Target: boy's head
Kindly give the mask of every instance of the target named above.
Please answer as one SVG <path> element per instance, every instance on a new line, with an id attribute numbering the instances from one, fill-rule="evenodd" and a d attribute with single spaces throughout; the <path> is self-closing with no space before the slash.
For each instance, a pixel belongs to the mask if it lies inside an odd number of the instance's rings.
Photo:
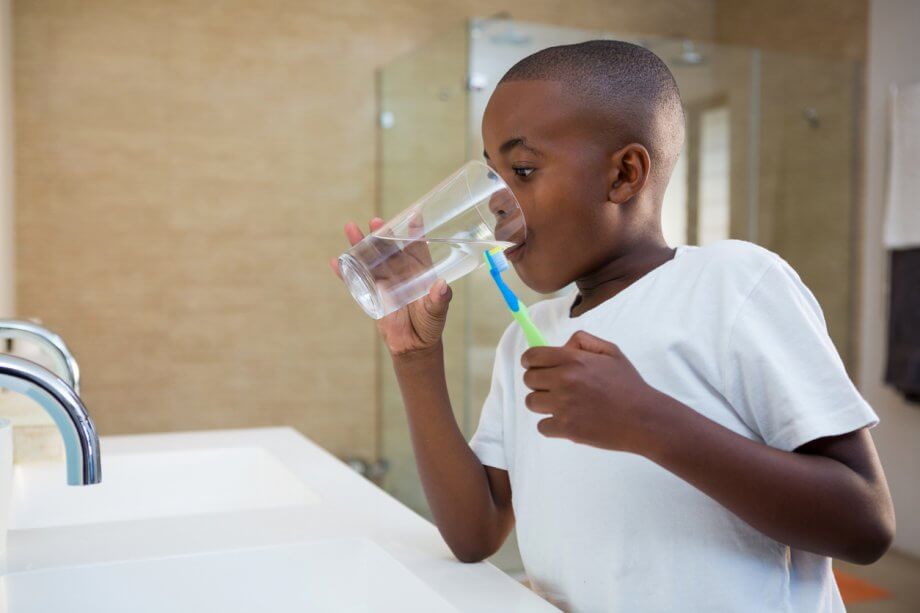
<path id="1" fill-rule="evenodd" d="M 508 182 L 522 206 L 527 223 L 527 237 L 524 247 L 509 256 L 523 282 L 539 292 L 550 293 L 586 276 L 645 241 L 660 239 L 660 207 L 667 183 L 682 146 L 684 135 L 684 118 L 678 89 L 670 71 L 656 55 L 640 46 L 618 41 L 599 40 L 545 49 L 520 61 L 504 75 L 487 105 L 482 126 L 485 155 L 492 167 Z"/>

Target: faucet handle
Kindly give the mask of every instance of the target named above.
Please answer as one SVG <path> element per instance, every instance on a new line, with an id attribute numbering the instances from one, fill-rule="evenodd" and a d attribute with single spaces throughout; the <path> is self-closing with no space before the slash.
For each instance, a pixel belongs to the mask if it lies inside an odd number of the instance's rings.
<path id="1" fill-rule="evenodd" d="M 62 338 L 55 333 L 40 325 L 41 320 L 37 319 L 27 320 L 0 319 L 0 340 L 24 340 L 37 343 L 51 359 L 53 367 L 48 368 L 70 385 L 78 395 L 80 391 L 80 373 L 78 364 Z M 0 353 L 8 353 L 17 355 L 7 347 L 3 347 Z"/>

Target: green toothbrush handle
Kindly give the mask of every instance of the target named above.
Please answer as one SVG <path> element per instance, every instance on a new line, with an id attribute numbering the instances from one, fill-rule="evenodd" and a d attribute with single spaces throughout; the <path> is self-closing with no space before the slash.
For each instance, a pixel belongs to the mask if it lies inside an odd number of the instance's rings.
<path id="1" fill-rule="evenodd" d="M 514 317 L 520 325 L 524 332 L 527 342 L 530 347 L 547 346 L 548 344 L 543 335 L 530 318 L 526 305 L 522 302 L 518 303 L 519 311 L 511 311 Z"/>

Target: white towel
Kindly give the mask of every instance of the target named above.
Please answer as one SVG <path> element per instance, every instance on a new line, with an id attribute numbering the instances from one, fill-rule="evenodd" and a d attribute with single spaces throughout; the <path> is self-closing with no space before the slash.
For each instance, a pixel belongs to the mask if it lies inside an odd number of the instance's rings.
<path id="1" fill-rule="evenodd" d="M 920 247 L 920 82 L 906 87 L 892 85 L 889 130 L 889 152 L 884 242 L 887 249 L 903 249 Z"/>

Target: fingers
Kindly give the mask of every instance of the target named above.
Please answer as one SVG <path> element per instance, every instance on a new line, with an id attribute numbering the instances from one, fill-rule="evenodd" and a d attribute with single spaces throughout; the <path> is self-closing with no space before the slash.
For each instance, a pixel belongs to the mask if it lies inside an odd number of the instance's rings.
<path id="1" fill-rule="evenodd" d="M 523 380 L 524 385 L 533 391 L 546 391 L 552 389 L 557 374 L 552 368 L 529 368 L 524 371 Z"/>
<path id="2" fill-rule="evenodd" d="M 353 246 L 363 240 L 364 236 L 359 227 L 353 222 L 350 221 L 345 224 L 344 229 L 346 237 L 351 245 Z M 369 227 L 372 233 L 384 225 L 384 221 L 380 217 L 375 217 L 370 220 Z M 329 264 L 335 274 L 342 280 L 342 275 L 338 263 L 337 258 L 330 258 Z"/>
<path id="3" fill-rule="evenodd" d="M 551 438 L 561 438 L 565 437 L 563 429 L 560 420 L 554 417 L 548 417 L 539 421 L 537 425 L 538 431 L 545 436 Z"/>
<path id="4" fill-rule="evenodd" d="M 408 224 L 408 234 L 410 237 L 417 238 L 424 236 L 424 221 L 420 212 L 417 211 L 409 217 Z"/>
<path id="5" fill-rule="evenodd" d="M 428 245 L 424 240 L 424 226 L 420 214 L 416 214 L 409 218 L 408 237 L 419 239 L 411 241 L 397 248 L 392 243 L 383 248 L 382 257 L 386 264 L 385 276 L 397 278 L 431 269 L 433 265 Z M 379 232 L 385 224 L 383 218 L 375 217 L 370 220 L 369 227 L 371 232 L 386 237 L 394 237 L 391 229 L 381 233 Z M 381 249 L 380 245 L 376 245 L 377 249 Z"/>
<path id="6" fill-rule="evenodd" d="M 402 248 L 389 241 L 378 241 L 368 246 L 371 250 L 376 250 L 379 254 L 378 263 L 373 272 L 375 283 L 385 283 L 389 278 L 398 279 L 411 275 L 416 276 L 427 270 L 432 269 L 432 259 L 427 244 L 423 239 L 410 243 Z M 346 238 L 353 247 L 366 237 L 356 223 L 349 221 L 344 227 Z M 384 236 L 393 236 L 389 231 L 380 232 L 386 224 L 381 217 L 373 217 L 368 224 L 369 232 Z M 442 300 L 450 302 L 450 288 L 438 288 L 445 289 L 443 293 L 431 296 L 432 305 L 440 305 Z M 424 227 L 420 216 L 409 221 L 415 227 L 410 230 L 410 236 L 414 232 L 423 238 Z M 330 266 L 340 279 L 343 278 L 337 262 L 330 260 Z"/>
<path id="7" fill-rule="evenodd" d="M 359 228 L 354 222 L 349 222 L 345 224 L 344 230 L 346 237 L 352 246 L 356 244 L 361 241 L 364 237 L 364 235 Z"/>
<path id="8" fill-rule="evenodd" d="M 433 262 L 428 244 L 425 241 L 425 228 L 423 219 L 421 213 L 417 212 L 409 218 L 408 225 L 408 233 L 409 237 L 416 239 L 405 246 L 404 252 L 412 258 L 415 265 L 423 269 L 430 268 Z"/>
<path id="9" fill-rule="evenodd" d="M 618 346 L 588 333 L 583 331 L 576 331 L 570 338 L 563 347 L 573 349 L 587 351 L 594 353 L 615 356 L 620 352 Z"/>
<path id="10" fill-rule="evenodd" d="M 332 257 L 334 258 L 330 258 L 329 263 L 330 267 L 337 276 L 342 280 L 342 274 L 338 262 L 338 258 Z"/>
<path id="11" fill-rule="evenodd" d="M 365 236 L 356 223 L 350 221 L 346 223 L 344 228 L 346 237 L 352 246 L 361 241 Z M 380 217 L 375 217 L 370 220 L 369 225 L 370 232 L 374 232 L 382 227 L 385 223 Z"/>
<path id="12" fill-rule="evenodd" d="M 570 360 L 570 349 L 563 347 L 556 347 L 544 346 L 529 348 L 523 353 L 521 359 L 521 363 L 524 368 L 547 368 L 561 365 Z"/>
<path id="13" fill-rule="evenodd" d="M 429 290 L 429 293 L 423 297 L 423 304 L 426 312 L 432 317 L 436 319 L 441 319 L 445 318 L 453 292 L 445 280 L 439 278 Z"/>
<path id="14" fill-rule="evenodd" d="M 549 414 L 553 414 L 556 408 L 550 393 L 543 391 L 534 391 L 525 396 L 525 406 L 530 410 L 536 413 Z"/>
<path id="15" fill-rule="evenodd" d="M 428 269 L 433 267 L 433 261 L 428 243 L 423 240 L 417 240 L 406 246 L 404 252 L 410 256 L 417 265 L 423 269 Z"/>

